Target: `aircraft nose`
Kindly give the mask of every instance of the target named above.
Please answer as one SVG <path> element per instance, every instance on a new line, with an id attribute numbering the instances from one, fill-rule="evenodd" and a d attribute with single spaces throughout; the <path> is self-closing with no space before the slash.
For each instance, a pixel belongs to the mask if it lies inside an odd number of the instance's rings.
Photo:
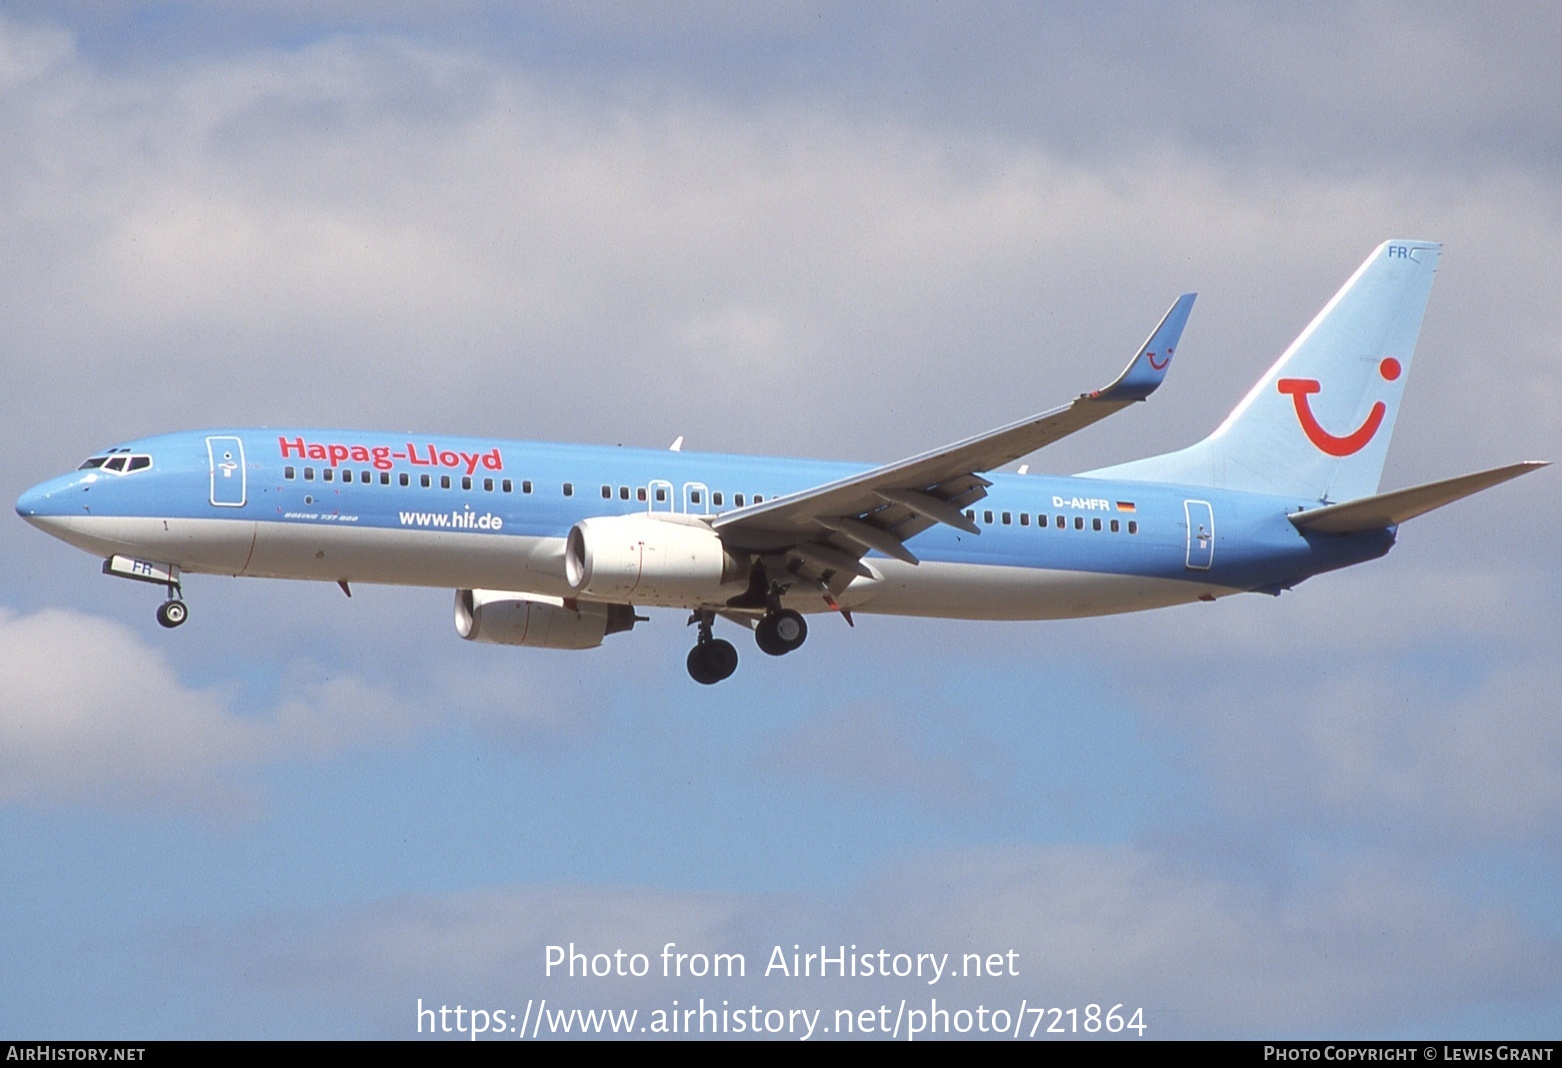
<path id="1" fill-rule="evenodd" d="M 25 519 L 30 519 L 37 515 L 46 508 L 49 496 L 44 485 L 31 487 L 18 498 L 15 506 L 17 514 Z"/>
<path id="2" fill-rule="evenodd" d="M 30 488 L 17 499 L 15 507 L 18 515 L 40 529 L 51 530 L 56 529 L 64 519 L 72 513 L 72 504 L 67 499 L 73 491 L 79 495 L 81 487 L 70 485 L 72 479 L 68 476 L 45 482 Z"/>

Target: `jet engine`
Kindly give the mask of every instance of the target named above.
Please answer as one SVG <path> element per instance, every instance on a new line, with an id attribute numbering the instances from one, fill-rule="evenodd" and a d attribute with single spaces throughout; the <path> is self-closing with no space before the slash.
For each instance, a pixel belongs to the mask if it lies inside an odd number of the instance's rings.
<path id="1" fill-rule="evenodd" d="M 559 649 L 587 649 L 601 645 L 606 635 L 631 630 L 637 620 L 633 607 L 627 604 L 575 603 L 538 594 L 483 590 L 459 589 L 455 596 L 455 628 L 462 638 L 476 642 Z"/>
<path id="2" fill-rule="evenodd" d="M 685 606 L 722 599 L 747 587 L 749 561 L 734 556 L 709 526 L 693 518 L 639 515 L 588 518 L 574 525 L 568 535 L 565 554 L 565 577 L 574 592 L 595 599 L 636 602 L 666 606 Z"/>

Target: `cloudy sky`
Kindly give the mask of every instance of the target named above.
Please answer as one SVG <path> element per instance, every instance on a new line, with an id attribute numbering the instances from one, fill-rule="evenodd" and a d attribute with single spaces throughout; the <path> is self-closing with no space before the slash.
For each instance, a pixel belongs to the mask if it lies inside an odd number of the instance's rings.
<path id="1" fill-rule="evenodd" d="M 193 578 L 189 625 L 166 633 L 152 622 L 155 590 L 102 578 L 96 561 L 15 520 L 0 525 L 0 1033 L 15 1037 L 414 1037 L 417 1002 L 521 1013 L 527 1002 L 650 1010 L 711 1000 L 775 1008 L 1142 1006 L 1149 1037 L 1469 1036 L 1558 1038 L 1562 995 L 1562 573 L 1555 469 L 1413 522 L 1389 558 L 1286 593 L 1095 621 L 997 625 L 860 617 L 855 631 L 820 618 L 805 649 L 781 661 L 750 655 L 728 684 L 697 688 L 682 666 L 689 636 L 675 612 L 587 654 L 468 646 L 452 632 L 450 592 Z M 1031 458 L 1035 470 L 1079 471 L 1187 444 L 1212 427 L 1376 244 L 1389 237 L 1442 240 L 1446 248 L 1383 483 L 1387 489 L 1561 451 L 1562 18 L 1550 4 L 1389 3 L 670 5 L 419 3 L 55 4 L 17 0 L 0 10 L 0 433 L 9 498 L 118 439 L 205 425 L 296 424 L 629 444 L 886 461 L 1043 409 L 1110 378 L 1178 292 L 1200 291 L 1175 375 L 1153 401 Z M 774 946 L 1015 955 L 1018 975 L 976 980 L 788 980 L 760 975 Z M 546 946 L 744 953 L 745 979 L 572 979 L 544 973 Z"/>

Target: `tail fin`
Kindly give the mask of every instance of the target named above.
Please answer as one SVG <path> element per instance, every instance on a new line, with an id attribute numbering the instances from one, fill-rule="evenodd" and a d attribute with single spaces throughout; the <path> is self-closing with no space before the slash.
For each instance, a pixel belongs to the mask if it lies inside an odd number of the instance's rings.
<path id="1" fill-rule="evenodd" d="M 1177 483 L 1296 496 L 1321 501 L 1347 501 L 1375 494 L 1442 246 L 1434 242 L 1391 240 L 1378 247 L 1218 428 L 1204 440 L 1183 450 L 1084 473 L 1089 477 Z"/>

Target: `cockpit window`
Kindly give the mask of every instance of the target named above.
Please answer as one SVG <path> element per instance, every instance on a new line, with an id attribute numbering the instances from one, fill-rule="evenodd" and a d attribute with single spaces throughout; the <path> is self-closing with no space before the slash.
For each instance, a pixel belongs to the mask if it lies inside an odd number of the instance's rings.
<path id="1" fill-rule="evenodd" d="M 110 450 L 108 454 L 91 457 L 82 463 L 77 470 L 86 470 L 99 469 L 119 474 L 127 474 L 149 469 L 153 463 L 152 456 L 143 454 L 130 454 L 123 450 Z"/>

